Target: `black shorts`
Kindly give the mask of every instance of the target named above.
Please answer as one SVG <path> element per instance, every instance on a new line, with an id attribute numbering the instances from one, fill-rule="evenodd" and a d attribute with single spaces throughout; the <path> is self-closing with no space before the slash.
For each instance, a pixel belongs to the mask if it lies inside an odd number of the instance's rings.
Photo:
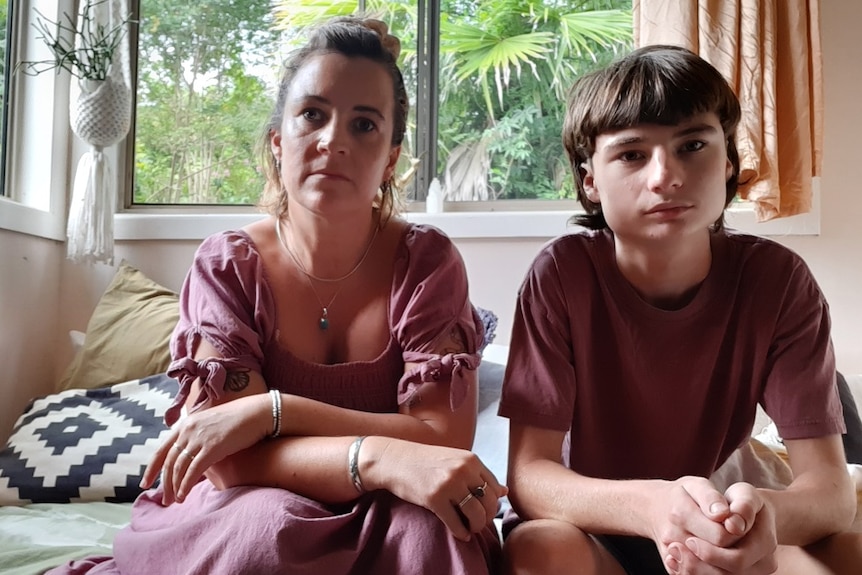
<path id="1" fill-rule="evenodd" d="M 668 575 L 655 543 L 651 540 L 646 538 L 631 536 L 605 535 L 591 535 L 594 539 L 606 549 L 623 568 L 628 575 Z M 510 507 L 503 516 L 502 533 L 504 540 L 513 529 L 523 522 Z"/>
<path id="2" fill-rule="evenodd" d="M 600 543 L 620 564 L 628 575 L 668 575 L 654 541 L 650 539 L 640 537 L 609 535 L 593 535 L 594 539 Z"/>

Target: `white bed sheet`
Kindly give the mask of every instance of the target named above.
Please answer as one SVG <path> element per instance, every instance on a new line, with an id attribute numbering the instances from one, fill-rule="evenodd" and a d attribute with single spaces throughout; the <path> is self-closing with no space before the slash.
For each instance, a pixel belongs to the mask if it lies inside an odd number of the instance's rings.
<path id="1" fill-rule="evenodd" d="M 89 502 L 91 503 L 35 504 L 19 507 L 0 507 L 0 575 L 36 575 L 71 560 L 100 555 L 111 555 L 114 535 L 130 521 L 132 503 Z"/>

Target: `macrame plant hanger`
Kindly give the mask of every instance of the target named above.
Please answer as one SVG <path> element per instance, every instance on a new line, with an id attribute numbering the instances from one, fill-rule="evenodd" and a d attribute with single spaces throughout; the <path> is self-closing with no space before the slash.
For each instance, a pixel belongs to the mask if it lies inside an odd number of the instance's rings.
<path id="1" fill-rule="evenodd" d="M 102 263 L 113 264 L 114 246 L 113 220 L 117 201 L 117 191 L 104 149 L 118 143 L 128 134 L 131 118 L 131 105 L 129 39 L 127 32 L 115 51 L 105 81 L 73 78 L 70 97 L 70 122 L 73 132 L 90 147 L 80 158 L 76 170 L 67 226 L 67 258 L 75 262 Z M 128 0 L 80 0 L 78 15 L 78 29 L 82 31 L 86 25 L 94 31 L 97 26 L 105 26 L 104 30 L 112 30 L 118 26 L 128 26 Z M 75 48 L 83 50 L 79 37 Z M 85 10 L 90 21 L 84 22 Z"/>

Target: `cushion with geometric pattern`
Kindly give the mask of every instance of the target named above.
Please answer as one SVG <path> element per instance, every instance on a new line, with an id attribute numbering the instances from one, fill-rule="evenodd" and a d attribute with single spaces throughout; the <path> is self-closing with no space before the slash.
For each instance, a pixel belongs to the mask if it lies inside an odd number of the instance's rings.
<path id="1" fill-rule="evenodd" d="M 97 501 L 132 502 L 141 491 L 138 483 L 149 460 L 168 432 L 162 417 L 178 391 L 177 380 L 161 374 L 95 389 L 73 389 L 39 398 L 31 402 L 17 421 L 5 448 L 0 453 L 0 505 L 23 505 L 31 503 L 60 503 Z"/>

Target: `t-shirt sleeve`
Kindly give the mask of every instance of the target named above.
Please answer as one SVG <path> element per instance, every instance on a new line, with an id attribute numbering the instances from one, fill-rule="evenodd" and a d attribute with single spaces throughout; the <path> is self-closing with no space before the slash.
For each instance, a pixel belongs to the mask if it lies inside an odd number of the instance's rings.
<path id="1" fill-rule="evenodd" d="M 845 432 L 845 428 L 836 380 L 836 370 L 834 352 L 830 334 L 831 326 L 828 305 L 809 269 L 799 257 L 794 255 L 787 281 L 780 282 L 784 292 L 779 294 L 781 307 L 768 357 L 767 378 L 763 395 L 763 406 L 768 415 L 773 419 L 782 439 L 801 439 Z"/>
<path id="2" fill-rule="evenodd" d="M 520 424 L 566 432 L 570 427 L 576 397 L 575 372 L 573 365 L 571 334 L 568 322 L 568 307 L 557 267 L 558 263 L 552 252 L 546 248 L 537 256 L 519 290 L 499 410 L 500 415 Z"/>
<path id="3" fill-rule="evenodd" d="M 249 237 L 242 232 L 225 232 L 208 237 L 198 249 L 180 294 L 180 318 L 171 339 L 172 362 L 167 373 L 179 381 L 179 393 L 165 414 L 166 422 L 170 425 L 177 421 L 195 380 L 201 379 L 201 393 L 194 399 L 193 410 L 209 399 L 218 399 L 223 395 L 225 381 L 228 370 L 242 369 L 260 372 L 263 359 L 262 342 L 268 338 L 267 331 L 271 330 L 274 306 L 272 296 L 264 280 L 261 260 Z M 194 359 L 198 346 L 202 338 L 214 347 L 221 357 Z"/>
<path id="4" fill-rule="evenodd" d="M 390 312 L 393 334 L 401 349 L 404 362 L 420 364 L 404 374 L 398 385 L 398 405 L 408 404 L 426 382 L 450 383 L 450 407 L 454 410 L 465 400 L 467 391 L 463 369 L 475 370 L 479 362 L 479 350 L 483 334 L 482 323 L 469 300 L 467 275 L 461 255 L 448 237 L 434 227 L 416 225 L 407 231 L 403 251 L 396 257 L 395 282 Z M 453 353 L 441 350 L 440 343 L 454 331 L 458 331 L 467 348 Z"/>

